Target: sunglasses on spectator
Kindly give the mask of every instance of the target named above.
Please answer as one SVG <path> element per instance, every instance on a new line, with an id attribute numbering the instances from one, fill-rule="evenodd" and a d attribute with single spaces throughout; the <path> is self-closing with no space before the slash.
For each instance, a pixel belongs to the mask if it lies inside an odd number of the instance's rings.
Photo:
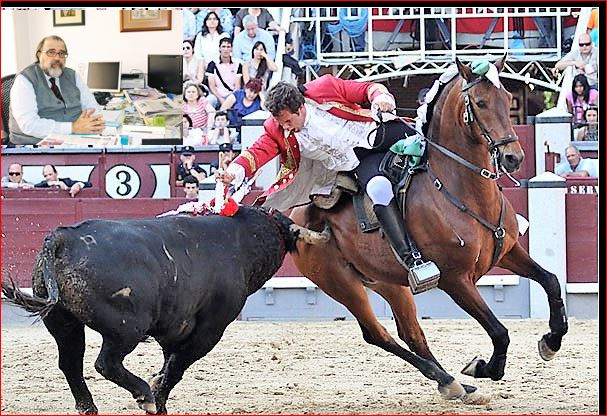
<path id="1" fill-rule="evenodd" d="M 185 46 L 184 45 L 183 50 L 188 50 L 193 49 L 189 46 Z"/>
<path id="2" fill-rule="evenodd" d="M 579 43 L 579 46 L 583 47 L 586 46 L 590 46 L 591 44 L 591 42 L 587 42 L 589 43 Z"/>
<path id="3" fill-rule="evenodd" d="M 21 172 L 8 172 L 9 176 L 18 176 L 22 174 Z"/>
<path id="4" fill-rule="evenodd" d="M 40 52 L 46 53 L 45 54 L 49 57 L 57 57 L 64 58 L 68 56 L 68 54 L 67 52 L 62 50 L 58 51 L 57 51 L 53 49 L 48 49 L 50 50 L 41 50 Z"/>

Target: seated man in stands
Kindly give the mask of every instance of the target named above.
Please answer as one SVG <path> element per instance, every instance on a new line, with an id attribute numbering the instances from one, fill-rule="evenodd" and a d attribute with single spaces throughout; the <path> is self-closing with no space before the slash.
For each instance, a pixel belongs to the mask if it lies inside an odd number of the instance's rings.
<path id="1" fill-rule="evenodd" d="M 176 171 L 176 186 L 184 186 L 184 178 L 189 175 L 196 177 L 199 181 L 203 180 L 207 175 L 203 168 L 199 164 L 194 162 L 195 158 L 194 149 L 192 146 L 184 146 L 181 151 L 180 159 L 181 163 L 177 166 Z"/>
<path id="2" fill-rule="evenodd" d="M 75 197 L 82 189 L 92 187 L 91 182 L 81 181 L 75 181 L 70 178 L 58 178 L 57 168 L 53 165 L 45 165 L 43 169 L 43 174 L 44 180 L 34 185 L 37 188 L 48 188 L 53 187 L 68 191 L 71 197 Z"/>
<path id="3" fill-rule="evenodd" d="M 581 33 L 578 39 L 578 44 L 579 48 L 574 48 L 560 60 L 556 63 L 555 68 L 561 71 L 570 66 L 574 66 L 574 75 L 581 74 L 585 75 L 591 88 L 598 90 L 598 50 L 593 44 L 590 35 L 587 33 Z"/>
<path id="4" fill-rule="evenodd" d="M 565 178 L 572 177 L 598 177 L 598 171 L 597 160 L 588 158 L 582 158 L 579 150 L 575 145 L 571 145 L 566 148 L 566 155 L 567 161 L 559 163 L 555 169 L 555 173 L 560 176 Z"/>
<path id="5" fill-rule="evenodd" d="M 105 127 L 102 115 L 92 115 L 100 107 L 91 93 L 78 74 L 72 69 L 65 67 L 65 62 L 68 54 L 66 44 L 59 36 L 49 36 L 42 39 L 36 49 L 36 62 L 27 67 L 17 75 L 10 93 L 10 117 L 9 121 L 10 141 L 15 144 L 35 144 L 50 134 L 80 134 L 101 133 Z"/>
<path id="6" fill-rule="evenodd" d="M 17 163 L 14 163 L 9 166 L 8 175 L 1 178 L 2 188 L 6 188 L 19 189 L 19 188 L 26 189 L 30 189 L 34 187 L 34 185 L 28 182 L 23 179 L 23 168 L 21 164 Z"/>
<path id="7" fill-rule="evenodd" d="M 199 187 L 199 180 L 192 175 L 188 175 L 183 179 L 185 197 L 189 199 L 198 199 Z M 206 172 L 205 175 L 206 178 Z"/>

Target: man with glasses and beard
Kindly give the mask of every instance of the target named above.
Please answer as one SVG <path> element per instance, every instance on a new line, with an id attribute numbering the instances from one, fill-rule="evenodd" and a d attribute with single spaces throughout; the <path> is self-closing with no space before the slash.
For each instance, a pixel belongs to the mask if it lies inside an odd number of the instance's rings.
<path id="1" fill-rule="evenodd" d="M 35 144 L 50 134 L 100 134 L 104 129 L 104 121 L 102 115 L 92 115 L 100 107 L 94 97 L 80 77 L 73 69 L 67 68 L 65 64 L 68 53 L 64 40 L 57 36 L 48 36 L 41 40 L 36 49 L 36 62 L 27 67 L 17 75 L 10 93 L 10 141 L 15 144 Z"/>
<path id="2" fill-rule="evenodd" d="M 8 171 L 8 176 L 4 176 L 1 180 L 1 184 L 2 188 L 19 189 L 17 188 L 30 189 L 34 187 L 34 185 L 28 182 L 23 179 L 23 168 L 21 164 L 17 163 L 12 163 L 14 164 L 10 164 Z"/>
<path id="3" fill-rule="evenodd" d="M 570 66 L 574 66 L 574 75 L 581 74 L 585 75 L 591 88 L 598 90 L 598 50 L 593 44 L 590 35 L 587 33 L 583 33 L 579 35 L 578 42 L 578 48 L 574 48 L 560 60 L 556 63 L 555 68 L 561 71 Z"/>

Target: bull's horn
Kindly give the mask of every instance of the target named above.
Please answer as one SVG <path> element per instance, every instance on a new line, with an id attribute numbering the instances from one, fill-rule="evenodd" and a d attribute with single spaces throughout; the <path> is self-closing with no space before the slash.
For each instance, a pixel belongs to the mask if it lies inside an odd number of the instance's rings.
<path id="1" fill-rule="evenodd" d="M 305 243 L 314 245 L 323 244 L 327 243 L 331 236 L 331 232 L 328 224 L 325 224 L 325 229 L 321 232 L 314 231 L 296 224 L 292 224 L 290 227 L 291 231 L 294 232 L 299 231 L 299 239 L 302 239 Z"/>

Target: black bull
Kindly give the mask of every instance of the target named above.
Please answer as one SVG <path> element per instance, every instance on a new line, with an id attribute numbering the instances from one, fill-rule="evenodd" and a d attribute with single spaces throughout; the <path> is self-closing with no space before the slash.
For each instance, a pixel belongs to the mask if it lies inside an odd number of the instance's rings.
<path id="1" fill-rule="evenodd" d="M 34 296 L 23 294 L 12 281 L 1 285 L 8 300 L 41 317 L 45 325 L 57 342 L 60 368 L 66 377 L 80 413 L 98 413 L 83 376 L 83 359 L 85 348 L 85 325 L 100 333 L 103 339 L 101 350 L 95 364 L 96 370 L 106 378 L 131 392 L 141 408 L 150 413 L 166 413 L 166 401 L 171 390 L 180 380 L 188 367 L 206 354 L 219 342 L 225 329 L 239 314 L 248 296 L 258 290 L 279 268 L 286 253 L 295 251 L 298 237 L 311 244 L 328 240 L 328 231 L 322 234 L 303 229 L 278 212 L 269 212 L 259 208 L 241 207 L 235 217 L 211 216 L 194 217 L 182 216 L 144 219 L 90 220 L 71 226 L 58 228 L 48 235 L 37 258 L 32 279 Z M 127 370 L 121 362 L 147 336 L 154 337 L 163 349 L 164 366 L 149 384 Z"/>

